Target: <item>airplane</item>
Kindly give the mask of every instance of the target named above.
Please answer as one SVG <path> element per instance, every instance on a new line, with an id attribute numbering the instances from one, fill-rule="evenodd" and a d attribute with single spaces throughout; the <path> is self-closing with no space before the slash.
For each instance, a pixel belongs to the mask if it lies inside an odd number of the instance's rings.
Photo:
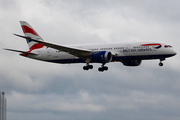
<path id="1" fill-rule="evenodd" d="M 109 70 L 108 69 L 108 67 L 104 65 L 111 62 L 121 62 L 123 65 L 128 66 L 138 66 L 141 64 L 142 60 L 146 60 L 159 59 L 160 61 L 159 66 L 163 66 L 162 60 L 163 62 L 166 58 L 171 57 L 177 54 L 173 49 L 171 45 L 161 42 L 142 42 L 144 41 L 139 42 L 135 42 L 113 43 L 100 43 L 90 44 L 68 45 L 60 45 L 52 43 L 46 42 L 42 39 L 34 29 L 25 21 L 20 21 L 21 26 L 25 36 L 14 34 L 16 36 L 26 39 L 27 43 L 29 47 L 29 51 L 16 50 L 12 49 L 4 49 L 7 50 L 16 52 L 20 52 L 20 55 L 26 57 L 34 59 L 43 61 L 64 64 L 79 63 L 83 63 L 87 64 L 82 68 L 85 70 L 93 69 L 93 65 L 89 65 L 92 63 L 98 63 L 103 64 L 97 70 L 101 72 Z"/>

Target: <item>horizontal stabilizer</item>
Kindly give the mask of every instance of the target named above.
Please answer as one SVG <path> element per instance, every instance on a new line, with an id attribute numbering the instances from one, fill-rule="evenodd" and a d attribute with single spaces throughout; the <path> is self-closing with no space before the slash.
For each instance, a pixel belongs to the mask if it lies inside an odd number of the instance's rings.
<path id="1" fill-rule="evenodd" d="M 5 48 L 4 50 L 6 50 L 16 52 L 24 53 L 34 55 L 38 55 L 38 53 L 35 53 L 23 51 L 20 50 L 8 49 Z"/>

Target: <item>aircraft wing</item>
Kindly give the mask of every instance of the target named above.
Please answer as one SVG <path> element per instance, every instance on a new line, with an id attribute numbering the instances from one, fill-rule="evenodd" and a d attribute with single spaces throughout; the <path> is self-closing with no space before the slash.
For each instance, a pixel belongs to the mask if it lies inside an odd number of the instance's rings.
<path id="1" fill-rule="evenodd" d="M 41 41 L 28 37 L 22 36 L 17 34 L 13 34 L 16 36 L 31 40 L 32 41 L 43 44 L 45 46 L 55 49 L 66 52 L 67 53 L 78 57 L 82 59 L 86 59 L 92 55 L 93 51 L 85 49 L 78 48 L 74 47 L 65 46 L 63 45 L 59 45 L 43 41 Z"/>
<path id="2" fill-rule="evenodd" d="M 8 49 L 5 48 L 4 50 L 6 50 L 16 52 L 24 53 L 34 55 L 38 55 L 38 53 L 35 53 L 23 51 L 20 50 Z"/>

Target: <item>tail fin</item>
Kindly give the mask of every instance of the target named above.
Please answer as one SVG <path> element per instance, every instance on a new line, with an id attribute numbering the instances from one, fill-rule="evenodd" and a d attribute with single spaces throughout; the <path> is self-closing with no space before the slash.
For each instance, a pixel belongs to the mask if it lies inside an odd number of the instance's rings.
<path id="1" fill-rule="evenodd" d="M 20 21 L 21 26 L 25 36 L 28 37 L 42 41 L 44 40 L 37 34 L 37 33 L 28 23 L 24 21 Z M 28 45 L 30 50 L 31 51 L 35 49 L 38 49 L 44 47 L 44 45 L 40 43 L 39 43 L 26 39 Z"/>

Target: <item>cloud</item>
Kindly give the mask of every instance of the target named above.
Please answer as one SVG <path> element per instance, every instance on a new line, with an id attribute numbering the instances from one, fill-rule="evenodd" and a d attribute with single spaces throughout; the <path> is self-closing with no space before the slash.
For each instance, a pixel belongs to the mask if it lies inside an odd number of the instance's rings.
<path id="1" fill-rule="evenodd" d="M 158 67 L 159 60 L 143 61 L 140 67 L 126 67 L 119 63 L 108 63 L 109 71 L 101 73 L 97 70 L 100 64 L 94 64 L 94 69 L 90 71 L 83 71 L 84 64 L 74 64 L 68 65 L 60 64 L 56 64 L 33 60 L 22 57 L 15 53 L 0 50 L 0 63 L 0 88 L 6 91 L 6 95 L 8 104 L 8 119 L 26 119 L 30 120 L 35 119 L 62 119 L 66 120 L 71 119 L 75 119 L 79 120 L 86 119 L 92 120 L 101 119 L 124 119 L 132 120 L 136 119 L 141 120 L 147 119 L 164 120 L 173 119 L 175 120 L 180 118 L 179 113 L 180 106 L 179 105 L 180 95 L 178 91 L 180 90 L 179 73 L 179 54 L 164 61 L 164 67 Z M 171 44 L 178 53 L 179 51 L 179 18 L 179 1 L 144 1 L 140 0 L 136 1 L 119 1 L 115 0 L 111 1 L 106 0 L 94 1 L 83 0 L 76 1 L 46 0 L 18 1 L 13 0 L 9 1 L 0 1 L 0 18 L 1 22 L 0 27 L 1 36 L 0 45 L 1 48 L 11 48 L 23 50 L 29 50 L 25 40 L 11 35 L 15 33 L 23 34 L 18 20 L 27 20 L 43 39 L 49 42 L 60 44 L 78 44 L 108 42 L 121 42 L 147 40 L 162 41 Z"/>
<path id="2" fill-rule="evenodd" d="M 61 96 L 59 96 L 51 94 L 49 96 L 41 94 L 34 94 L 36 95 L 18 93 L 16 92 L 12 92 L 12 95 L 10 96 L 9 97 L 8 105 L 11 106 L 10 109 L 11 112 L 15 112 L 20 113 L 18 112 L 31 113 L 39 112 L 41 113 L 54 111 L 55 113 L 68 112 L 88 111 L 89 112 L 100 112 L 104 110 L 105 109 L 103 106 L 97 105 L 92 104 L 92 103 L 85 100 L 84 101 L 84 97 L 81 92 L 80 94 L 79 92 L 78 96 L 74 96 L 72 97 L 67 95 Z M 73 99 L 69 99 L 69 97 L 71 98 Z M 16 105 L 13 104 L 16 103 Z M 18 105 L 18 109 L 17 107 Z"/>

